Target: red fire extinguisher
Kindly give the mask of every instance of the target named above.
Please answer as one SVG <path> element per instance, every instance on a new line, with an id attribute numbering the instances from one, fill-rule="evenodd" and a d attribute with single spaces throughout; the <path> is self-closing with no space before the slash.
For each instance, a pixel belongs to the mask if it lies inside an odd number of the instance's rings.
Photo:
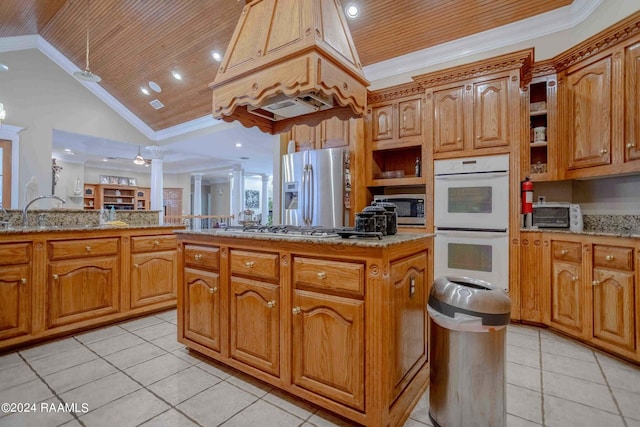
<path id="1" fill-rule="evenodd" d="M 521 213 L 524 214 L 533 213 L 533 184 L 528 176 L 524 181 L 522 181 L 521 186 Z"/>

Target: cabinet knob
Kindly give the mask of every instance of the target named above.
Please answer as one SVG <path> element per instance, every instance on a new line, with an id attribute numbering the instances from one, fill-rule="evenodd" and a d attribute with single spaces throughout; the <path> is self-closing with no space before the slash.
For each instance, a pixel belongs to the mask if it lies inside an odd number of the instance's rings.
<path id="1" fill-rule="evenodd" d="M 578 276 L 573 276 L 572 278 L 572 282 L 573 280 L 574 282 L 578 280 Z"/>
<path id="2" fill-rule="evenodd" d="M 600 150 L 600 153 L 603 155 L 608 153 L 608 150 L 604 148 Z"/>
<path id="3" fill-rule="evenodd" d="M 297 315 L 301 313 L 302 311 L 300 307 L 295 307 L 292 309 L 292 313 L 295 315 Z"/>
<path id="4" fill-rule="evenodd" d="M 323 272 L 318 272 L 317 275 L 318 279 L 322 280 L 326 279 L 326 272 L 322 271 Z"/>
<path id="5" fill-rule="evenodd" d="M 568 250 L 567 249 L 563 249 L 560 251 L 561 255 L 566 255 L 568 254 Z"/>
<path id="6" fill-rule="evenodd" d="M 196 261 L 200 261 L 202 259 L 202 255 L 200 254 L 196 254 L 195 253 L 194 258 Z"/>
<path id="7" fill-rule="evenodd" d="M 255 264 L 254 261 L 247 261 L 246 263 L 245 261 L 245 266 L 248 268 L 253 268 Z"/>
<path id="8" fill-rule="evenodd" d="M 597 286 L 601 284 L 602 283 L 598 280 L 593 280 L 592 283 L 593 286 Z"/>
<path id="9" fill-rule="evenodd" d="M 218 289 L 217 287 L 214 287 L 209 289 L 209 293 L 212 294 L 217 293 Z"/>
<path id="10" fill-rule="evenodd" d="M 27 283 L 27 279 L 25 278 L 21 278 L 20 281 L 21 284 L 25 284 Z"/>
<path id="11" fill-rule="evenodd" d="M 612 261 L 616 258 L 612 255 L 606 255 L 605 259 L 608 261 Z"/>
<path id="12" fill-rule="evenodd" d="M 267 306 L 270 308 L 272 308 L 276 306 L 276 301 L 274 300 L 267 302 Z"/>
<path id="13" fill-rule="evenodd" d="M 460 142 L 462 141 L 462 138 L 456 138 L 458 139 L 455 141 Z"/>
<path id="14" fill-rule="evenodd" d="M 634 144 L 630 142 L 631 143 L 627 143 L 626 146 L 627 149 L 631 149 L 634 148 L 635 145 Z"/>
<path id="15" fill-rule="evenodd" d="M 86 246 L 85 249 L 86 252 L 90 252 L 91 250 L 91 246 Z"/>
<path id="16" fill-rule="evenodd" d="M 53 274 L 52 277 L 54 280 L 58 280 L 59 279 L 59 275 L 57 274 Z"/>
<path id="17" fill-rule="evenodd" d="M 139 268 L 139 264 L 136 263 L 132 266 L 136 269 Z"/>

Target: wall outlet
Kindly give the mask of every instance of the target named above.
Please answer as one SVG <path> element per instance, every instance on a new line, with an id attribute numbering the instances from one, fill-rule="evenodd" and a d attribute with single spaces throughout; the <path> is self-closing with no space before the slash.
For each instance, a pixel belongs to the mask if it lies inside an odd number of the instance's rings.
<path id="1" fill-rule="evenodd" d="M 538 199 L 538 203 L 540 204 L 544 204 L 546 200 L 546 197 L 544 196 L 539 196 Z"/>

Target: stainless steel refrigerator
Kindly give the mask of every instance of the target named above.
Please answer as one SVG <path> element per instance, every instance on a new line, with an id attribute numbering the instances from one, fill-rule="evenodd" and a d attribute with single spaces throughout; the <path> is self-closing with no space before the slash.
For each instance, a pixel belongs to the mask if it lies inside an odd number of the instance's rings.
<path id="1" fill-rule="evenodd" d="M 343 199 L 344 179 L 344 150 L 339 148 L 302 151 L 284 155 L 282 167 L 283 175 L 283 205 L 282 222 L 286 225 L 332 227 L 342 227 L 344 219 Z"/>

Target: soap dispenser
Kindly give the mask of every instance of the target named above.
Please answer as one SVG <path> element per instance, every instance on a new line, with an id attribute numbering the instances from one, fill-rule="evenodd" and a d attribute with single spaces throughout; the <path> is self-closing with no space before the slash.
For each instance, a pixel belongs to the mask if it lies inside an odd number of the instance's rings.
<path id="1" fill-rule="evenodd" d="M 115 221 L 116 217 L 116 213 L 113 205 L 112 205 L 109 212 L 109 221 Z"/>

